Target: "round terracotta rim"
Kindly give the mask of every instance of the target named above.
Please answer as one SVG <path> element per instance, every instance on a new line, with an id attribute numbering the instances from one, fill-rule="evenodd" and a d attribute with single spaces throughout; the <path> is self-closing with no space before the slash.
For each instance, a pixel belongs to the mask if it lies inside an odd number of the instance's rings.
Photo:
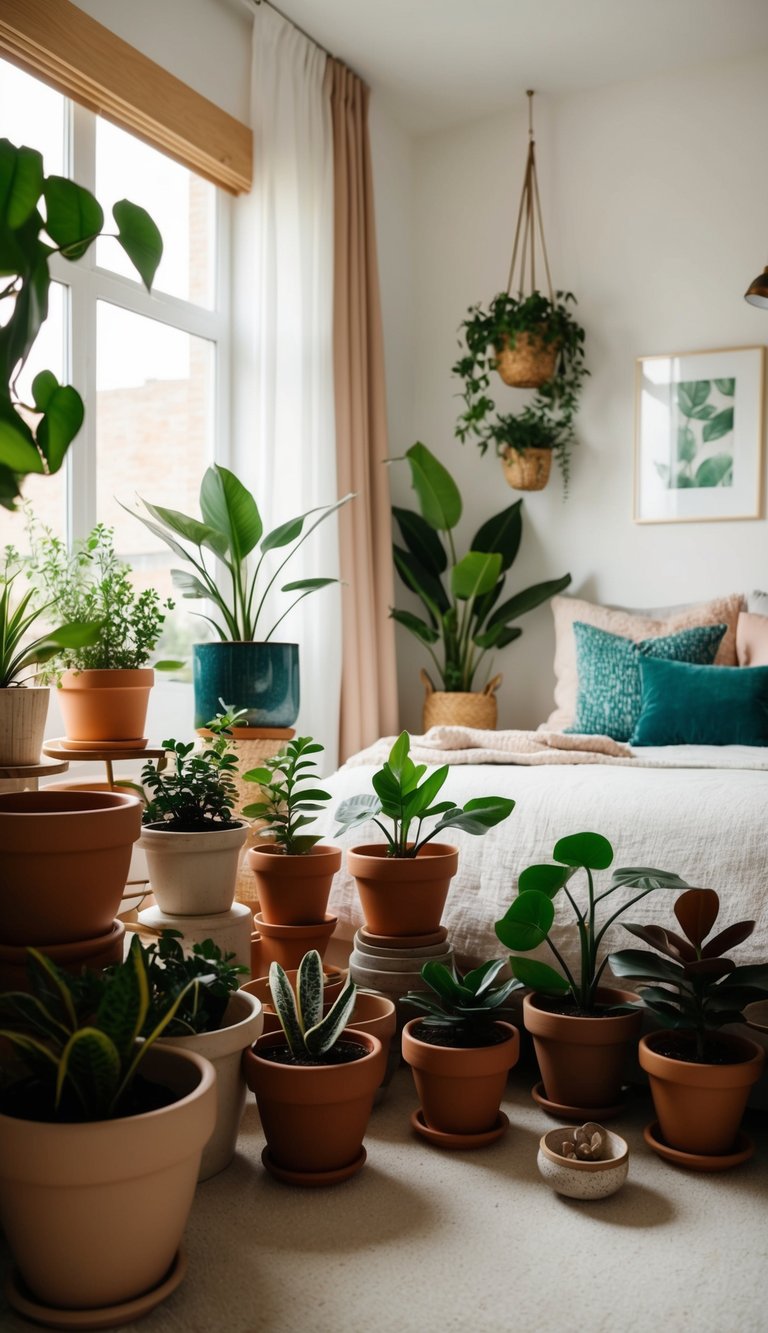
<path id="1" fill-rule="evenodd" d="M 155 672 L 153 668 L 142 667 L 133 669 L 86 669 L 79 671 L 67 670 L 61 674 L 61 689 L 78 690 L 108 688 L 131 689 L 146 689 L 154 683 Z"/>
<path id="2" fill-rule="evenodd" d="M 587 1174 L 593 1174 L 616 1168 L 628 1161 L 629 1149 L 627 1142 L 620 1136 L 611 1131 L 605 1131 L 612 1142 L 610 1146 L 622 1145 L 615 1156 L 595 1161 L 582 1160 L 575 1158 L 565 1157 L 551 1148 L 547 1140 L 558 1134 L 567 1136 L 568 1129 L 552 1129 L 540 1137 L 539 1149 L 548 1160 L 558 1165 Z"/>
<path id="3" fill-rule="evenodd" d="M 357 933 L 361 943 L 370 948 L 389 948 L 393 950 L 404 951 L 412 949 L 417 950 L 421 947 L 430 947 L 441 944 L 448 939 L 448 929 L 444 926 L 440 926 L 437 930 L 420 935 L 400 936 L 377 935 L 369 931 L 364 927 L 360 927 Z M 376 942 L 381 940 L 382 944 Z"/>
<path id="4" fill-rule="evenodd" d="M 749 1058 L 717 1064 L 680 1060 L 655 1051 L 653 1041 L 669 1038 L 667 1029 L 659 1029 L 641 1037 L 638 1048 L 638 1058 L 641 1068 L 651 1076 L 674 1083 L 679 1082 L 679 1071 L 685 1071 L 685 1082 L 690 1086 L 697 1087 L 722 1086 L 723 1080 L 717 1078 L 717 1071 L 743 1071 L 744 1077 L 730 1079 L 731 1086 L 751 1086 L 760 1076 L 765 1060 L 765 1051 L 755 1040 L 733 1034 L 715 1033 L 725 1045 L 744 1051 Z"/>
<path id="5" fill-rule="evenodd" d="M 94 791 L 90 789 L 70 791 L 44 788 L 38 791 L 0 793 L 0 821 L 9 817 L 24 819 L 63 819 L 75 814 L 85 814 L 98 816 L 120 810 L 126 810 L 141 806 L 140 798 L 132 793 L 113 791 Z"/>
<path id="6" fill-rule="evenodd" d="M 57 963 L 69 961 L 68 955 L 74 951 L 76 957 L 71 961 L 87 963 L 89 957 L 116 943 L 125 936 L 126 929 L 125 924 L 116 917 L 107 931 L 98 936 L 85 939 L 51 944 L 15 945 L 0 943 L 0 962 L 10 964 L 21 963 L 30 946 L 47 956 L 52 962 Z"/>

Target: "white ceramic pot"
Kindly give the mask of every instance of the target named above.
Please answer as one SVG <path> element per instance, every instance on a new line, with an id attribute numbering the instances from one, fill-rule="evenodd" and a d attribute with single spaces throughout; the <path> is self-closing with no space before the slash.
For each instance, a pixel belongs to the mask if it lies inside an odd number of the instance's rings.
<path id="1" fill-rule="evenodd" d="M 185 916 L 225 913 L 232 907 L 238 870 L 239 853 L 246 839 L 247 825 L 239 820 L 235 827 L 202 832 L 176 832 L 157 825 L 144 825 L 139 843 L 146 855 L 151 888 L 158 905 L 164 913 Z"/>
<path id="2" fill-rule="evenodd" d="M 11 686 L 0 689 L 0 766 L 27 766 L 39 764 L 48 708 L 50 690 L 46 687 Z"/>
<path id="3" fill-rule="evenodd" d="M 232 994 L 225 1016 L 225 1025 L 215 1031 L 186 1036 L 163 1038 L 157 1042 L 158 1048 L 171 1047 L 184 1051 L 191 1051 L 211 1062 L 217 1074 L 217 1112 L 214 1130 L 203 1152 L 198 1179 L 205 1180 L 223 1170 L 230 1164 L 236 1148 L 237 1137 L 246 1099 L 246 1086 L 241 1067 L 243 1051 L 255 1043 L 263 1029 L 263 1011 L 261 1001 L 254 995 L 240 991 Z"/>
<path id="4" fill-rule="evenodd" d="M 621 1188 L 627 1178 L 629 1151 L 625 1140 L 613 1132 L 605 1131 L 605 1157 L 601 1160 L 580 1160 L 563 1156 L 561 1150 L 563 1142 L 573 1136 L 573 1125 L 568 1128 L 551 1130 L 541 1137 L 537 1160 L 538 1168 L 543 1180 L 558 1193 L 567 1197 L 584 1200 L 594 1200 L 607 1197 Z"/>

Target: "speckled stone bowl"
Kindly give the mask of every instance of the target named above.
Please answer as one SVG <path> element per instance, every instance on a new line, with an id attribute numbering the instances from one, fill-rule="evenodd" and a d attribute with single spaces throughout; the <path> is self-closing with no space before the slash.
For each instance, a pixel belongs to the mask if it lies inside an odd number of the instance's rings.
<path id="1" fill-rule="evenodd" d="M 560 1150 L 563 1142 L 573 1134 L 573 1126 L 562 1129 L 555 1128 L 542 1136 L 539 1147 L 537 1165 L 543 1180 L 557 1192 L 568 1197 L 585 1200 L 594 1200 L 607 1197 L 620 1189 L 627 1177 L 629 1152 L 627 1142 L 618 1135 L 606 1130 L 607 1148 L 607 1158 L 598 1161 L 580 1160 L 562 1157 Z"/>

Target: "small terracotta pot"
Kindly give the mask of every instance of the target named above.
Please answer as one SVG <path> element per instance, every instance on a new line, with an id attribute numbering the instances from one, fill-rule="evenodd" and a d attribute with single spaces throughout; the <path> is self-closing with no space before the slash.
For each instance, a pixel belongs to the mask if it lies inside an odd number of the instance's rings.
<path id="1" fill-rule="evenodd" d="M 145 740 L 144 736 L 150 691 L 154 682 L 154 671 L 150 668 L 138 668 L 134 670 L 110 669 L 102 670 L 66 671 L 62 674 L 58 697 L 67 739 L 73 741 L 105 744 L 111 741 Z"/>
<path id="2" fill-rule="evenodd" d="M 341 848 L 319 844 L 303 855 L 285 855 L 280 848 L 270 845 L 257 846 L 246 854 L 246 863 L 255 876 L 259 906 L 262 919 L 269 924 L 292 926 L 321 923 L 325 920 L 327 905 L 333 878 L 341 865 Z"/>
<path id="3" fill-rule="evenodd" d="M 385 844 L 362 845 L 347 851 L 347 867 L 356 880 L 367 930 L 376 935 L 405 936 L 431 933 L 438 930 L 451 882 L 458 868 L 458 848 L 445 844 L 427 843 L 414 858 L 387 857 Z"/>
<path id="4" fill-rule="evenodd" d="M 0 767 L 36 765 L 40 760 L 48 708 L 50 691 L 47 687 L 25 686 L 0 687 Z"/>
<path id="5" fill-rule="evenodd" d="M 760 1078 L 765 1060 L 764 1050 L 755 1041 L 733 1035 L 711 1034 L 733 1063 L 711 1064 L 688 1062 L 660 1054 L 654 1046 L 670 1040 L 669 1032 L 657 1031 L 641 1038 L 638 1052 L 640 1065 L 648 1074 L 654 1105 L 664 1141 L 670 1147 L 689 1154 L 724 1155 L 733 1151 L 751 1087 Z"/>
<path id="6" fill-rule="evenodd" d="M 49 945 L 43 944 L 34 946 L 59 968 L 70 974 L 79 975 L 83 969 L 98 971 L 123 959 L 125 927 L 122 921 L 115 919 L 110 929 L 101 936 L 83 941 Z M 0 945 L 0 992 L 13 991 L 29 991 L 26 946 Z"/>
<path id="7" fill-rule="evenodd" d="M 639 1036 L 643 1016 L 639 1010 L 629 1014 L 586 1018 L 554 1013 L 539 1007 L 539 997 L 534 993 L 524 996 L 523 1007 L 525 1028 L 531 1033 L 547 1099 L 563 1107 L 592 1109 L 612 1107 L 620 1098 L 627 1059 Z M 597 991 L 597 1003 L 609 1005 L 638 999 L 634 993 L 606 988 Z"/>
<path id="8" fill-rule="evenodd" d="M 357 1042 L 367 1050 L 365 1056 L 350 1063 L 321 1066 L 284 1065 L 262 1058 L 261 1053 L 267 1047 L 285 1044 L 282 1032 L 263 1035 L 255 1047 L 245 1052 L 245 1072 L 248 1085 L 255 1094 L 271 1159 L 283 1170 L 300 1173 L 335 1172 L 351 1165 L 359 1156 L 375 1093 L 384 1076 L 386 1060 L 382 1044 L 374 1035 L 345 1028 L 341 1039 Z"/>
<path id="9" fill-rule="evenodd" d="M 43 790 L 0 795 L 0 942 L 17 945 L 59 944 L 101 937 L 110 929 L 120 907 L 134 844 L 140 833 L 142 805 L 136 796 L 119 792 L 60 792 Z"/>
<path id="10" fill-rule="evenodd" d="M 263 976 L 241 985 L 240 990 L 258 998 L 263 1007 L 264 1017 L 263 1032 L 279 1031 L 281 1026 L 273 1005 L 268 976 Z M 348 976 L 343 970 L 326 965 L 324 971 L 323 1013 L 326 1013 L 343 988 Z M 295 991 L 297 969 L 285 971 L 291 986 Z"/>
<path id="11" fill-rule="evenodd" d="M 447 1134 L 473 1135 L 490 1131 L 496 1124 L 509 1070 L 516 1064 L 519 1053 L 519 1034 L 516 1027 L 499 1021 L 493 1026 L 505 1034 L 506 1040 L 495 1045 L 475 1048 L 440 1047 L 420 1040 L 413 1034 L 423 1020 L 417 1016 L 406 1023 L 402 1033 L 402 1055 L 411 1067 L 421 1105 L 424 1121 L 428 1128 Z"/>
<path id="12" fill-rule="evenodd" d="M 256 913 L 254 919 L 258 936 L 258 957 L 261 974 L 267 974 L 271 961 L 277 961 L 285 970 L 296 969 L 307 952 L 314 949 L 323 957 L 338 920 L 336 916 L 326 915 L 323 923 L 291 926 L 273 925 L 263 921 L 261 913 Z"/>
<path id="13" fill-rule="evenodd" d="M 247 824 L 236 820 L 235 827 L 196 832 L 181 832 L 155 825 L 146 825 L 142 828 L 140 846 L 146 856 L 151 887 L 156 903 L 164 913 L 182 916 L 197 916 L 229 912 L 233 904 L 238 868 L 239 854 L 247 835 Z"/>

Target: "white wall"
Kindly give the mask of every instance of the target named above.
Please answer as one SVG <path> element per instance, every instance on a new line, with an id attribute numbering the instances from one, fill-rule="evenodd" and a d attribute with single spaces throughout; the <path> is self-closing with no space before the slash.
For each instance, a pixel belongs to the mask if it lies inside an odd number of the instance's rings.
<path id="1" fill-rule="evenodd" d="M 555 285 L 576 292 L 592 376 L 584 393 L 570 499 L 563 505 L 558 474 L 547 490 L 524 499 L 525 537 L 510 579 L 510 591 L 570 570 L 575 591 L 600 600 L 638 606 L 687 601 L 762 585 L 768 577 L 768 524 L 764 521 L 637 526 L 632 520 L 632 472 L 635 357 L 643 354 L 768 343 L 768 315 L 744 303 L 743 290 L 768 259 L 768 178 L 761 167 L 768 103 L 764 52 L 754 58 L 601 89 L 558 101 L 537 98 L 536 120 L 542 201 Z M 464 539 L 467 543 L 480 522 L 518 496 L 504 485 L 497 460 L 453 439 L 457 407 L 450 369 L 457 353 L 456 332 L 469 304 L 488 300 L 506 281 L 526 148 L 526 128 L 522 115 L 487 119 L 417 141 L 414 165 L 416 232 L 413 364 L 414 408 L 409 439 L 393 439 L 393 452 L 420 437 L 454 473 L 465 499 Z M 505 678 L 500 697 L 500 726 L 535 726 L 551 709 L 553 635 L 548 607 L 525 617 L 523 637 L 496 658 Z M 417 675 L 422 656 L 412 637 L 398 628 L 402 724 L 418 729 L 422 697 Z M 397 502 L 412 503 L 407 467 L 392 468 Z M 507 410 L 514 410 L 516 391 L 498 386 Z M 398 590 L 399 605 L 410 605 L 407 592 Z"/>

